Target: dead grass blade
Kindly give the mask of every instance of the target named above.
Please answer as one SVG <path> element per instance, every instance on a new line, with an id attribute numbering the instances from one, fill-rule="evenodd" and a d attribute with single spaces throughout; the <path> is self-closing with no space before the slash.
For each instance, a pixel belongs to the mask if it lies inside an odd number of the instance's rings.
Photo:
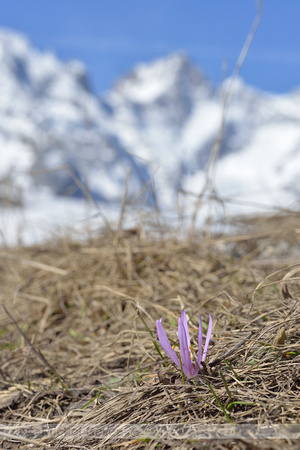
<path id="1" fill-rule="evenodd" d="M 243 224 L 243 235 L 213 236 L 208 241 L 200 235 L 194 239 L 183 241 L 166 235 L 163 239 L 149 233 L 127 234 L 125 229 L 116 244 L 115 233 L 108 232 L 84 242 L 73 241 L 68 237 L 43 244 L 6 250 L 11 257 L 0 259 L 0 301 L 15 320 L 0 309 L 0 352 L 1 420 L 8 427 L 0 439 L 3 446 L 14 438 L 22 445 L 28 445 L 22 438 L 29 439 L 33 445 L 95 449 L 102 445 L 111 448 L 125 444 L 131 448 L 160 444 L 162 448 L 194 445 L 191 440 L 196 426 L 204 425 L 206 429 L 228 423 L 225 412 L 235 426 L 267 423 L 273 425 L 296 424 L 300 422 L 299 390 L 300 386 L 300 318 L 298 269 L 300 236 L 294 217 L 284 217 L 279 228 L 277 218 Z M 204 328 L 209 311 L 215 321 L 206 365 L 195 379 L 182 378 L 179 368 L 173 366 L 157 341 L 155 321 L 162 318 L 171 344 L 178 350 L 177 321 L 183 307 L 188 313 L 192 347 L 197 350 L 198 313 L 202 315 Z M 159 435 L 142 434 L 141 424 L 170 425 L 175 436 L 177 425 L 187 427 L 185 440 L 175 440 L 167 429 Z M 36 261 L 67 272 L 39 270 L 21 260 Z M 63 388 L 56 376 L 48 376 L 54 369 L 63 376 L 68 392 Z M 280 292 L 283 284 L 293 298 L 284 298 Z M 206 440 L 206 445 L 219 449 L 215 440 Z M 284 443 L 284 448 L 293 448 L 292 440 Z M 16 430 L 16 424 L 24 426 L 25 433 Z M 163 361 L 152 343 L 157 342 Z M 279 450 L 283 447 L 282 443 L 273 447 Z"/>

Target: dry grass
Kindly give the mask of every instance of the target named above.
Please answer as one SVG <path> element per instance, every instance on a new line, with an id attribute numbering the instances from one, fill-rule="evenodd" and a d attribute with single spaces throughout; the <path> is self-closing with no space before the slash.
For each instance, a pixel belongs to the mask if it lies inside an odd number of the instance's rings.
<path id="1" fill-rule="evenodd" d="M 17 248 L 0 252 L 0 289 L 1 303 L 6 306 L 8 313 L 1 307 L 0 356 L 1 360 L 0 381 L 1 435 L 3 448 L 128 448 L 196 448 L 281 448 L 299 448 L 299 440 L 287 439 L 271 441 L 238 439 L 216 440 L 195 437 L 193 430 L 228 424 L 295 424 L 300 422 L 300 328 L 299 286 L 300 262 L 300 238 L 299 215 L 289 215 L 244 221 L 241 230 L 234 235 L 208 237 L 200 234 L 186 241 L 169 238 L 154 239 L 137 229 L 117 234 L 107 233 L 85 243 L 72 242 L 66 238 L 27 248 Z M 206 372 L 183 384 L 180 373 L 174 366 L 165 367 L 154 346 L 148 327 L 156 339 L 155 321 L 162 317 L 168 335 L 176 341 L 176 322 L 184 306 L 190 319 L 190 329 L 195 339 L 197 334 L 197 313 L 207 324 L 208 312 L 212 314 L 214 322 L 213 335 Z M 129 424 L 171 425 L 171 429 L 154 436 L 133 430 L 131 434 Z M 187 435 L 177 439 L 176 424 L 188 424 Z M 222 358 L 231 349 L 231 354 L 226 357 L 227 364 Z"/>

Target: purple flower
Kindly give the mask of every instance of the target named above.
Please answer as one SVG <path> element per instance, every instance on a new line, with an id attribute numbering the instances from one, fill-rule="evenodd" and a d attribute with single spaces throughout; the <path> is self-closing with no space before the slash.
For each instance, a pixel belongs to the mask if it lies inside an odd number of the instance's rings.
<path id="1" fill-rule="evenodd" d="M 194 377 L 202 367 L 201 362 L 205 362 L 206 356 L 212 332 L 212 326 L 213 324 L 211 315 L 209 313 L 209 322 L 203 355 L 202 352 L 202 321 L 200 315 L 198 315 L 199 319 L 199 326 L 198 341 L 199 349 L 197 358 L 195 362 L 193 362 L 193 358 L 194 354 L 190 342 L 187 319 L 185 310 L 182 310 L 181 316 L 178 321 L 178 333 L 183 373 L 188 377 Z M 159 342 L 164 350 L 174 363 L 180 368 L 180 361 L 169 341 L 160 319 L 156 321 L 156 324 Z"/>

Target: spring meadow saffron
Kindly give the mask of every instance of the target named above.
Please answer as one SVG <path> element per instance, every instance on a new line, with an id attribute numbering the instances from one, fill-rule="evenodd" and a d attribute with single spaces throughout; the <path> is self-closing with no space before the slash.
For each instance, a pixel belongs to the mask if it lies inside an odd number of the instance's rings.
<path id="1" fill-rule="evenodd" d="M 199 347 L 197 358 L 194 358 L 194 353 L 190 343 L 189 331 L 188 328 L 187 318 L 184 308 L 178 321 L 178 334 L 182 368 L 184 374 L 190 378 L 194 377 L 202 367 L 201 362 L 205 362 L 212 331 L 213 324 L 211 315 L 209 313 L 209 323 L 206 338 L 203 354 L 202 353 L 202 323 L 201 316 L 198 314 L 199 320 L 198 345 Z M 164 350 L 171 359 L 179 368 L 181 367 L 179 358 L 171 345 L 160 319 L 156 321 L 157 332 L 159 341 Z"/>

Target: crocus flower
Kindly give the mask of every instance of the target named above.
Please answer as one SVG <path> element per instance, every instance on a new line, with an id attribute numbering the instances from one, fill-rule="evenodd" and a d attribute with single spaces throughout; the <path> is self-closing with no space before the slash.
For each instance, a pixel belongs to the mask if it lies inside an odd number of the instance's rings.
<path id="1" fill-rule="evenodd" d="M 211 315 L 209 313 L 209 322 L 203 355 L 202 352 L 202 321 L 199 314 L 199 326 L 198 341 L 199 349 L 197 358 L 195 362 L 193 362 L 193 351 L 191 347 L 186 313 L 183 309 L 181 315 L 178 321 L 178 333 L 181 358 L 183 373 L 190 378 L 196 375 L 202 367 L 201 362 L 205 362 L 205 361 L 212 332 L 212 326 L 213 324 Z M 164 350 L 174 363 L 180 368 L 180 360 L 172 347 L 167 336 L 160 319 L 156 321 L 156 324 L 159 342 Z"/>

